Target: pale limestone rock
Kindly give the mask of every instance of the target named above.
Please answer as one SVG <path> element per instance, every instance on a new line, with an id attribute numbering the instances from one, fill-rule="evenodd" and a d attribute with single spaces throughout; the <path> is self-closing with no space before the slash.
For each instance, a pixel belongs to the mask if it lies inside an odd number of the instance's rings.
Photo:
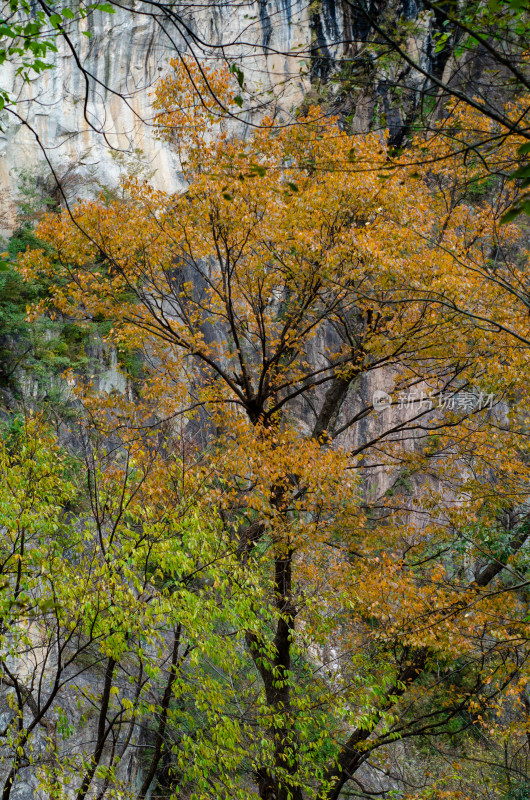
<path id="1" fill-rule="evenodd" d="M 79 60 L 91 75 L 85 110 L 85 81 L 64 41 L 54 59 L 55 66 L 25 85 L 15 75 L 16 64 L 4 65 L 0 75 L 0 87 L 14 92 L 18 99 L 15 111 L 29 127 L 7 113 L 3 113 L 0 140 L 0 235 L 12 230 L 16 220 L 16 191 L 20 171 L 27 170 L 49 174 L 46 157 L 61 180 L 68 201 L 96 195 L 103 186 L 113 188 L 127 169 L 140 167 L 158 188 L 173 192 L 182 187 L 178 161 L 167 145 L 157 140 L 153 129 L 152 93 L 156 80 L 165 72 L 170 57 L 189 51 L 189 46 L 175 28 L 170 39 L 153 18 L 118 9 L 113 15 L 98 11 L 85 20 L 68 24 Z M 300 53 L 311 47 L 311 28 L 308 17 L 308 4 L 302 0 L 265 0 L 237 3 L 214 1 L 199 10 L 187 12 L 185 1 L 180 9 L 190 28 L 203 40 L 213 45 L 228 44 L 224 51 L 208 47 L 201 56 L 210 62 L 223 54 L 241 63 L 249 90 L 260 101 L 244 117 L 257 119 L 262 111 L 259 106 L 273 98 L 287 112 L 299 105 L 307 88 L 307 65 Z M 90 40 L 81 34 L 87 29 L 93 34 Z M 273 49 L 289 55 L 274 54 Z"/>

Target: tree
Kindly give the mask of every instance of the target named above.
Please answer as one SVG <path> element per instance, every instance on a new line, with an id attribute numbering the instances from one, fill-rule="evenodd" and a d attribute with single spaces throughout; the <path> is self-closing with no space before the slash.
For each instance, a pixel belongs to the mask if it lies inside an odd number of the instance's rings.
<path id="1" fill-rule="evenodd" d="M 12 115 L 18 124 L 29 128 L 41 150 L 64 202 L 67 203 L 61 180 L 50 159 L 46 145 L 24 108 L 32 108 L 38 100 L 41 84 L 38 79 L 43 72 L 55 69 L 59 56 L 66 56 L 82 89 L 75 101 L 82 110 L 82 121 L 88 129 L 102 136 L 110 150 L 120 150 L 109 139 L 105 126 L 91 107 L 93 95 L 100 92 L 122 102 L 137 120 L 150 127 L 152 119 L 141 119 L 133 99 L 140 91 L 113 84 L 108 75 L 102 76 L 90 61 L 94 51 L 87 41 L 102 24 L 101 15 L 118 13 L 121 21 L 130 24 L 139 19 L 151 26 L 153 36 L 160 33 L 168 54 L 162 63 L 165 68 L 169 56 L 182 59 L 183 68 L 191 60 L 204 79 L 207 73 L 201 68 L 205 57 L 219 61 L 229 66 L 238 81 L 236 107 L 227 107 L 206 80 L 197 81 L 195 89 L 199 102 L 207 104 L 220 116 L 229 116 L 251 128 L 254 124 L 250 114 L 241 112 L 245 93 L 250 110 L 258 115 L 275 102 L 260 86 L 248 86 L 239 62 L 262 36 L 253 30 L 256 23 L 246 21 L 249 15 L 242 16 L 249 40 L 244 34 L 220 38 L 212 28 L 210 36 L 202 37 L 201 10 L 215 14 L 220 11 L 216 3 L 206 4 L 202 10 L 193 3 L 168 4 L 144 0 L 135 3 L 107 2 L 58 3 L 53 0 L 6 0 L 0 8 L 0 66 L 4 68 L 3 80 L 0 86 L 0 113 Z M 264 53 L 273 53 L 275 48 L 265 45 Z M 294 52 L 287 59 L 297 58 Z"/>
<path id="2" fill-rule="evenodd" d="M 408 146 L 412 134 L 419 129 L 430 132 L 439 118 L 455 107 L 454 100 L 480 112 L 482 123 L 472 139 L 460 140 L 456 127 L 446 130 L 472 158 L 476 148 L 492 148 L 511 135 L 522 141 L 513 162 L 503 165 L 501 174 L 522 182 L 522 188 L 527 190 L 529 177 L 527 159 L 530 134 L 527 123 L 527 102 L 519 119 L 510 114 L 507 104 L 527 97 L 529 85 L 526 41 L 528 34 L 528 4 L 522 0 L 480 0 L 462 5 L 448 0 L 401 5 L 388 2 L 380 6 L 354 0 L 340 4 L 310 3 L 308 24 L 311 34 L 306 47 L 297 48 L 296 53 L 279 50 L 272 37 L 278 18 L 264 6 L 248 16 L 244 32 L 226 40 L 201 35 L 197 28 L 198 7 L 184 3 L 176 6 L 145 0 L 131 8 L 118 2 L 59 7 L 42 1 L 36 7 L 14 0 L 6 6 L 0 31 L 8 44 L 0 50 L 0 63 L 20 62 L 19 72 L 27 82 L 32 74 L 53 67 L 47 56 L 61 43 L 72 58 L 84 86 L 83 108 L 85 124 L 105 137 L 106 132 L 88 111 L 88 97 L 96 87 L 122 99 L 135 112 L 129 96 L 91 71 L 78 40 L 91 32 L 78 30 L 79 22 L 95 13 L 115 11 L 152 20 L 155 29 L 163 32 L 170 48 L 185 68 L 189 58 L 195 63 L 195 71 L 187 71 L 199 101 L 220 117 L 232 116 L 239 124 L 254 127 L 270 106 L 276 115 L 278 102 L 273 89 L 268 94 L 245 73 L 245 58 L 254 50 L 301 64 L 295 79 L 310 77 L 313 95 L 321 90 L 329 97 L 328 107 L 339 109 L 347 123 L 357 104 L 372 104 L 371 127 L 388 128 L 389 142 L 395 149 Z M 209 83 L 201 65 L 206 57 L 228 65 L 237 78 L 236 105 L 228 104 Z M 30 125 L 7 87 L 1 91 L 0 102 L 21 124 Z M 524 191 L 510 211 L 512 216 L 528 209 L 528 194 Z M 60 182 L 36 130 L 32 130 L 59 186 Z M 499 171 L 485 160 L 485 174 Z M 279 90 L 292 79 L 278 76 Z M 276 120 L 278 125 L 292 123 L 292 116 Z M 214 12 L 214 3 L 202 8 Z M 202 80 L 192 79 L 199 70 Z M 289 115 L 297 109 L 282 109 Z M 429 156 L 421 154 L 422 163 Z"/>
<path id="3" fill-rule="evenodd" d="M 188 69 L 178 66 L 158 87 L 160 135 L 180 147 L 189 188 L 173 197 L 133 178 L 125 182 L 123 201 L 81 203 L 72 215 L 49 216 L 37 230 L 51 251 L 26 253 L 22 266 L 25 276 L 47 275 L 56 284 L 48 309 L 81 320 L 112 319 L 111 341 L 141 347 L 151 374 L 141 394 L 149 427 L 155 419 L 195 416 L 202 431 L 211 506 L 217 509 L 245 573 L 258 557 L 268 562 L 261 626 L 246 631 L 246 647 L 260 681 L 244 715 L 248 729 L 246 769 L 253 775 L 260 799 L 338 798 L 347 782 L 358 787 L 364 763 L 382 764 L 394 740 L 466 734 L 474 724 L 494 732 L 493 709 L 513 708 L 526 676 L 524 548 L 528 533 L 526 445 L 516 424 L 499 424 L 499 413 L 479 413 L 476 391 L 501 391 L 501 372 L 522 362 L 518 341 L 498 323 L 484 326 L 481 314 L 468 314 L 441 294 L 455 283 L 460 297 L 500 303 L 494 279 L 482 292 L 486 254 L 494 240 L 501 252 L 514 230 L 500 231 L 499 218 L 511 197 L 474 206 L 453 192 L 444 170 L 423 181 L 372 134 L 353 140 L 315 107 L 299 124 L 279 130 L 266 118 L 253 139 L 230 138 L 217 115 L 196 101 Z M 423 401 L 398 414 L 391 408 L 377 417 L 368 387 L 384 379 L 392 392 L 422 392 Z M 207 79 L 230 98 L 230 75 L 210 74 Z M 406 497 L 407 480 L 416 482 L 415 500 Z M 475 398 L 472 408 L 455 402 L 467 394 Z M 505 269 L 513 268 L 509 252 L 503 251 Z M 505 572 L 515 581 L 498 583 Z"/>
<path id="4" fill-rule="evenodd" d="M 201 485 L 190 459 L 174 449 L 178 441 L 166 437 L 164 458 L 160 453 L 160 442 L 127 424 L 108 441 L 103 417 L 95 427 L 80 426 L 83 458 L 69 456 L 40 418 L 14 418 L 0 445 L 2 562 L 0 667 L 3 687 L 2 775 L 4 800 L 25 781 L 49 797 L 60 798 L 73 791 L 77 800 L 118 792 L 118 796 L 144 798 L 175 742 L 179 744 L 179 761 L 174 773 L 182 785 L 208 785 L 216 796 L 245 796 L 226 787 L 225 772 L 245 756 L 232 717 L 234 693 L 222 673 L 235 674 L 241 661 L 234 621 L 253 627 L 253 605 L 259 600 L 249 568 L 243 573 L 215 515 L 203 513 Z M 217 738 L 223 741 L 223 751 L 216 746 Z"/>
<path id="5" fill-rule="evenodd" d="M 528 100 L 529 78 L 527 45 L 529 25 L 528 3 L 523 0 L 483 0 L 462 4 L 450 1 L 425 2 L 401 8 L 394 4 L 372 5 L 361 0 L 347 0 L 343 17 L 344 30 L 339 43 L 330 42 L 326 52 L 342 47 L 342 54 L 335 62 L 316 48 L 315 64 L 321 63 L 327 79 L 333 75 L 338 87 L 338 103 L 352 107 L 352 99 L 344 96 L 348 85 L 355 84 L 358 101 L 366 93 L 378 108 L 373 118 L 388 129 L 389 144 L 397 148 L 407 148 L 419 130 L 426 134 L 427 141 L 441 118 L 446 120 L 445 133 L 448 140 L 445 156 L 450 160 L 456 145 L 472 160 L 480 150 L 484 175 L 503 176 L 522 180 L 522 188 L 528 188 L 529 169 L 526 158 L 529 151 Z M 511 136 L 520 143 L 510 162 L 495 164 L 495 152 Z M 462 108 L 475 113 L 476 128 L 465 129 L 462 136 L 456 118 L 451 125 L 452 114 L 459 115 Z M 529 209 L 528 194 L 524 193 L 512 207 L 511 217 Z M 420 154 L 420 162 L 430 161 L 430 154 L 426 151 Z M 514 105 L 519 106 L 519 116 L 512 113 Z M 444 157 L 438 148 L 436 158 Z"/>

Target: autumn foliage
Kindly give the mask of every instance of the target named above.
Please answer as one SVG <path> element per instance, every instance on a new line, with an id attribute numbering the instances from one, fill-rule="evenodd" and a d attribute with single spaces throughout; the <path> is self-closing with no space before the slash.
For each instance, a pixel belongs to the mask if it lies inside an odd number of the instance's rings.
<path id="1" fill-rule="evenodd" d="M 455 148 L 450 158 L 436 159 L 437 149 L 449 147 L 443 123 L 427 142 L 416 142 L 416 158 L 390 152 L 378 133 L 351 138 L 316 106 L 295 124 L 282 127 L 266 117 L 249 138 L 195 90 L 206 78 L 228 110 L 238 92 L 234 75 L 179 62 L 159 85 L 155 102 L 159 135 L 179 149 L 186 189 L 172 196 L 137 178 L 124 178 L 120 199 L 79 203 L 74 212 L 46 216 L 36 233 L 47 249 L 26 253 L 20 267 L 25 277 L 51 281 L 51 295 L 30 313 L 62 315 L 83 325 L 101 318 L 112 323 L 108 345 L 133 347 L 143 353 L 144 379 L 134 398 L 99 396 L 78 377 L 78 400 L 104 444 L 119 434 L 117 462 L 88 468 L 88 489 L 97 500 L 75 540 L 79 556 L 63 558 L 63 567 L 109 593 L 109 611 L 78 606 L 82 583 L 59 576 L 66 617 L 54 616 L 55 631 L 85 626 L 112 676 L 127 668 L 139 683 L 134 701 L 114 692 L 123 709 L 119 724 L 138 725 L 153 704 L 156 764 L 134 796 L 142 797 L 165 763 L 167 796 L 334 800 L 347 788 L 374 791 L 372 768 L 400 777 L 395 747 L 449 747 L 452 768 L 444 771 L 434 759 L 405 797 L 472 797 L 478 772 L 472 768 L 463 779 L 460 765 L 484 746 L 526 736 L 527 636 L 525 588 L 528 477 L 526 369 L 529 355 L 527 283 L 519 228 L 499 221 L 514 199 L 513 184 L 497 183 L 486 196 L 470 196 L 484 174 Z M 109 748 L 113 729 L 105 710 L 102 747 L 84 767 L 78 798 L 116 780 Z M 50 785 L 59 785 L 70 768 L 69 763 L 46 773 Z M 25 753 L 31 738 L 22 724 L 12 742 Z M 382 388 L 391 396 L 387 408 L 374 408 L 373 392 Z M 178 638 L 178 656 L 164 656 L 168 635 Z M 473 130 L 473 112 L 463 110 L 461 125 Z M 49 525 L 59 526 L 59 493 Z M 149 680 L 138 678 L 149 653 Z M 61 493 L 74 491 L 57 472 Z M 6 547 L 19 554 L 16 536 Z"/>

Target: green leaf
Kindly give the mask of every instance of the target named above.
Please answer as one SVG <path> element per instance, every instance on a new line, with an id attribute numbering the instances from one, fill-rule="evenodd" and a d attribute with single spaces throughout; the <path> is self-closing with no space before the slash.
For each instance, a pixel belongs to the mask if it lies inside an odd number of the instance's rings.
<path id="1" fill-rule="evenodd" d="M 89 5 L 90 9 L 102 11 L 106 13 L 114 14 L 115 10 L 110 3 L 97 3 Z"/>
<path id="2" fill-rule="evenodd" d="M 243 98 L 239 95 L 238 95 L 233 98 L 233 102 L 239 106 L 241 109 L 243 105 Z"/>
<path id="3" fill-rule="evenodd" d="M 530 197 L 525 199 L 519 204 L 523 213 L 530 215 Z"/>
<path id="4" fill-rule="evenodd" d="M 510 208 L 500 219 L 501 224 L 506 224 L 512 221 L 516 218 L 522 213 L 522 209 L 517 206 Z"/>
<path id="5" fill-rule="evenodd" d="M 230 67 L 230 72 L 235 74 L 240 87 L 243 88 L 244 84 L 244 75 L 243 71 L 240 66 L 236 64 L 232 64 Z"/>
<path id="6" fill-rule="evenodd" d="M 508 176 L 510 180 L 511 179 L 523 179 L 530 178 L 530 164 L 527 164 L 520 167 Z"/>
<path id="7" fill-rule="evenodd" d="M 25 36 L 29 36 L 30 37 L 39 34 L 40 30 L 40 26 L 35 22 L 28 22 L 24 27 L 23 31 Z"/>
<path id="8" fill-rule="evenodd" d="M 69 8 L 66 8 L 61 11 L 62 16 L 67 19 L 74 19 L 75 15 L 73 11 Z"/>

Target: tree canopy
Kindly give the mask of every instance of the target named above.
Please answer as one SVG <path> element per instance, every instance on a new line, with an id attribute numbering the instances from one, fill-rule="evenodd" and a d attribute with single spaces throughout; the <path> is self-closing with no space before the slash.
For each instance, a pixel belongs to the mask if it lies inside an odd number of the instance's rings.
<path id="1" fill-rule="evenodd" d="M 239 138 L 210 105 L 196 101 L 195 84 L 206 79 L 224 103 L 233 99 L 237 76 L 179 61 L 158 86 L 158 134 L 179 150 L 187 189 L 177 196 L 156 190 L 139 178 L 124 179 L 121 198 L 106 197 L 42 219 L 35 234 L 46 246 L 20 256 L 24 279 L 45 281 L 50 293 L 31 313 L 61 315 L 82 325 L 108 320 L 108 346 L 135 348 L 142 353 L 144 374 L 136 396 L 98 395 L 88 382 L 71 374 L 90 434 L 83 434 L 88 522 L 70 521 L 63 569 L 94 575 L 108 604 L 82 614 L 83 634 L 107 667 L 94 750 L 73 780 L 81 800 L 97 779 L 122 791 L 141 798 L 166 764 L 164 792 L 169 797 L 258 797 L 262 800 L 325 800 L 401 791 L 401 797 L 475 797 L 479 781 L 502 783 L 499 762 L 485 753 L 517 752 L 526 735 L 528 471 L 527 424 L 528 295 L 520 227 L 500 222 L 519 190 L 502 175 L 484 191 L 483 152 L 471 159 L 450 131 L 474 132 L 478 110 L 460 106 L 400 154 L 376 132 L 351 138 L 338 122 L 313 106 L 297 125 L 279 127 L 266 117 L 252 138 Z M 142 725 L 145 702 L 157 717 L 142 786 L 120 784 L 110 743 L 116 724 Z M 114 675 L 133 664 L 150 679 L 119 712 L 111 703 Z M 450 759 L 450 770 L 430 756 L 413 777 L 396 755 L 400 747 Z M 29 742 L 26 719 L 20 710 L 13 715 L 17 751 L 12 768 L 18 773 Z M 53 526 L 71 486 L 54 471 Z M 522 141 L 512 134 L 487 157 L 512 161 Z M 67 620 L 50 611 L 58 643 L 68 630 Z M 105 470 L 94 464 L 93 436 L 101 437 Z M 69 614 L 80 609 L 77 576 Z M 58 787 L 64 785 L 64 769 L 52 773 Z M 374 771 L 388 781 L 374 786 Z"/>

